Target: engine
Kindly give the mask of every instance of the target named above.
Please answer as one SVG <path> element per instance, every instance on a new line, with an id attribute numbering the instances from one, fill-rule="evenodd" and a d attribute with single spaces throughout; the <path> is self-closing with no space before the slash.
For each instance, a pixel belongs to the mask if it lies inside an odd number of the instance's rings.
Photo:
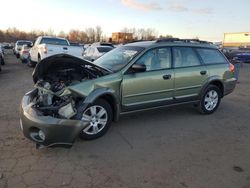
<path id="1" fill-rule="evenodd" d="M 67 87 L 84 81 L 90 79 L 97 77 L 98 76 L 92 73 L 87 69 L 73 68 L 65 68 L 61 69 L 57 69 L 53 70 L 45 75 L 36 82 L 35 86 L 38 90 L 37 95 L 34 99 L 34 103 L 33 107 L 45 116 L 50 116 L 58 118 L 62 118 L 71 119 L 75 116 L 76 112 L 75 105 L 76 101 L 68 90 L 66 90 Z"/>

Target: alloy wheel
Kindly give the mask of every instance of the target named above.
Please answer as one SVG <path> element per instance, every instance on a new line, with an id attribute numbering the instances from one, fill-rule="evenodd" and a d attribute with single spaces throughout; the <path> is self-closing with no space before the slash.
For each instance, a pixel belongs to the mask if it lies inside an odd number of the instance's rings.
<path id="1" fill-rule="evenodd" d="M 85 110 L 82 116 L 82 121 L 86 121 L 90 123 L 89 124 L 85 129 L 84 127 L 83 132 L 87 134 L 92 135 L 99 133 L 106 125 L 108 121 L 108 114 L 105 108 L 101 107 L 103 106 L 93 105 L 95 106 L 91 106 Z"/>
<path id="2" fill-rule="evenodd" d="M 218 94 L 215 90 L 211 90 L 206 94 L 205 98 L 204 103 L 206 110 L 211 111 L 217 106 L 219 98 Z"/>

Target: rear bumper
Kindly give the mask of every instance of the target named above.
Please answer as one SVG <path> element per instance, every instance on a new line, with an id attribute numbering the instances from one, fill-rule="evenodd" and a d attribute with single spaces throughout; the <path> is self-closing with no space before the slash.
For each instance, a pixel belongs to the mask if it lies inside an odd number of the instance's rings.
<path id="1" fill-rule="evenodd" d="M 234 77 L 229 79 L 228 78 L 225 82 L 224 80 L 224 96 L 229 94 L 232 93 L 235 88 L 237 81 L 238 80 Z"/>
<path id="2" fill-rule="evenodd" d="M 39 146 L 47 146 L 45 147 L 54 146 L 65 146 L 69 147 L 73 144 L 75 139 L 79 134 L 80 131 L 86 127 L 88 123 L 82 121 L 74 120 L 62 119 L 54 118 L 50 116 L 42 116 L 37 113 L 35 109 L 32 108 L 31 99 L 35 95 L 37 91 L 33 90 L 25 95 L 22 100 L 21 104 L 20 115 L 20 120 L 21 128 L 23 132 L 24 136 L 33 141 Z M 46 139 L 42 140 L 39 136 L 37 132 L 41 130 L 44 134 Z"/>

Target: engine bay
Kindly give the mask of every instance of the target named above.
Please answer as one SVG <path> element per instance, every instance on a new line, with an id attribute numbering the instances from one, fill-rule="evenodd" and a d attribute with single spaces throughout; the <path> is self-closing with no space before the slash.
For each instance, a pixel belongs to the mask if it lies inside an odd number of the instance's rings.
<path id="1" fill-rule="evenodd" d="M 90 72 L 85 69 L 67 68 L 69 69 L 60 69 L 56 71 L 51 72 L 38 80 L 35 85 L 35 87 L 38 90 L 37 95 L 33 100 L 33 107 L 45 116 L 50 116 L 58 118 L 62 118 L 71 119 L 75 116 L 77 111 L 76 108 L 76 104 L 77 98 L 74 98 L 71 94 L 66 88 L 69 86 L 97 77 L 97 76 Z"/>

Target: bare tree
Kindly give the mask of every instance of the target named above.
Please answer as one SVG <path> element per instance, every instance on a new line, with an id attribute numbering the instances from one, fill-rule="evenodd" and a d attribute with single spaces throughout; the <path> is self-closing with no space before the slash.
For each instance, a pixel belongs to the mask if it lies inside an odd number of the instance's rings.
<path id="1" fill-rule="evenodd" d="M 95 29 L 93 28 L 87 28 L 85 31 L 86 35 L 87 33 L 88 38 L 88 42 L 92 43 L 95 42 L 96 36 Z"/>
<path id="2" fill-rule="evenodd" d="M 46 32 L 45 34 L 51 36 L 55 36 L 54 30 L 51 28 L 49 28 Z"/>
<path id="3" fill-rule="evenodd" d="M 60 31 L 58 35 L 57 36 L 62 38 L 66 38 L 67 36 L 67 35 L 64 31 Z"/>
<path id="4" fill-rule="evenodd" d="M 102 33 L 102 28 L 100 26 L 96 26 L 96 41 L 99 42 L 101 41 Z"/>

